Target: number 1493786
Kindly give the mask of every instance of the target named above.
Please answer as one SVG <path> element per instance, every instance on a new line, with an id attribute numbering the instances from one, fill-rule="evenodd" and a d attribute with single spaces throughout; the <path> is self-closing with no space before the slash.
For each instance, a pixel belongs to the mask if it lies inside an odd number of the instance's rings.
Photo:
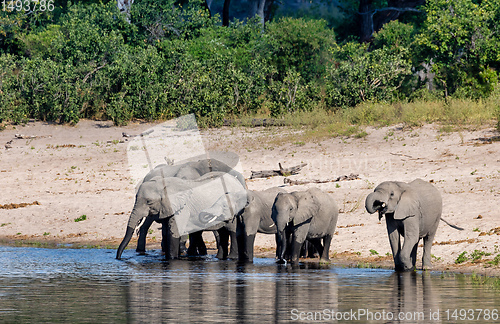
<path id="1" fill-rule="evenodd" d="M 27 12 L 44 11 L 54 11 L 54 0 L 15 0 L 17 1 L 11 0 L 12 1 L 1 0 L 2 11 L 9 12 L 22 11 Z"/>

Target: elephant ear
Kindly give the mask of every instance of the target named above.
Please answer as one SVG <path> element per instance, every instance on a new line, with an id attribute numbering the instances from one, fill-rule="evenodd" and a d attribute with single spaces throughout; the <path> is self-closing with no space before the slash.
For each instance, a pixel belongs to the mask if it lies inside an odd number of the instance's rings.
<path id="1" fill-rule="evenodd" d="M 308 193 L 304 193 L 304 194 L 297 197 L 297 210 L 294 217 L 292 221 L 293 225 L 298 225 L 308 221 L 315 215 L 319 212 L 319 204 L 317 200 L 313 196 Z"/>
<path id="2" fill-rule="evenodd" d="M 394 216 L 394 220 L 402 220 L 409 217 L 420 215 L 420 204 L 418 199 L 418 195 L 412 190 L 408 189 L 403 192 L 397 205 L 395 209 Z"/>

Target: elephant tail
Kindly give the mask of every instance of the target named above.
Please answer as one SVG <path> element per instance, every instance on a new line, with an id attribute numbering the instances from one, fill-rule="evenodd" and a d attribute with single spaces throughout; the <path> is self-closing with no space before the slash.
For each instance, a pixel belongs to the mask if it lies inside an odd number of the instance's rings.
<path id="1" fill-rule="evenodd" d="M 458 226 L 451 224 L 447 221 L 441 217 L 441 220 L 451 227 L 458 230 L 463 230 L 465 229 Z"/>

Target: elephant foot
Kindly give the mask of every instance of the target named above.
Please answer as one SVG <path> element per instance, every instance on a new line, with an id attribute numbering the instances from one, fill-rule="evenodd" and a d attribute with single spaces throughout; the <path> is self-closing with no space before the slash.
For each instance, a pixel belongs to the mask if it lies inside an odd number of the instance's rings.
<path id="1" fill-rule="evenodd" d="M 430 270 L 432 269 L 432 265 L 430 264 L 423 264 L 422 266 L 422 270 L 426 270 L 424 271 Z"/>
<path id="2" fill-rule="evenodd" d="M 146 252 L 144 251 L 135 251 L 139 254 L 137 255 L 146 255 Z"/>
<path id="3" fill-rule="evenodd" d="M 328 257 L 322 257 L 321 259 L 320 257 L 320 262 L 330 262 L 330 258 Z"/>
<path id="4" fill-rule="evenodd" d="M 216 258 L 220 260 L 225 260 L 229 257 L 225 257 L 223 252 L 219 252 L 216 254 Z"/>
<path id="5" fill-rule="evenodd" d="M 405 269 L 404 265 L 400 264 L 395 264 L 395 271 L 400 272 L 404 272 L 405 270 Z"/>
<path id="6" fill-rule="evenodd" d="M 238 258 L 237 263 L 236 261 L 237 265 L 242 265 L 249 264 L 253 263 L 253 259 L 244 259 L 246 258 L 242 259 Z"/>
<path id="7" fill-rule="evenodd" d="M 402 265 L 396 265 L 395 267 L 395 271 L 400 272 L 404 272 L 415 271 L 416 269 L 416 267 L 414 266 L 410 267 Z"/>
<path id="8" fill-rule="evenodd" d="M 233 252 L 230 253 L 227 258 L 230 259 L 234 259 L 232 260 L 237 259 L 238 259 L 238 253 L 233 251 Z"/>
<path id="9" fill-rule="evenodd" d="M 287 262 L 283 259 L 279 259 L 275 262 L 278 264 L 284 264 Z"/>

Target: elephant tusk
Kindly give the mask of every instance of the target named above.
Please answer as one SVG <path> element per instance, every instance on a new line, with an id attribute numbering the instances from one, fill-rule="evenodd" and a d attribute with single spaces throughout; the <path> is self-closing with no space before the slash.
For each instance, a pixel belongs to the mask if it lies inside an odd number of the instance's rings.
<path id="1" fill-rule="evenodd" d="M 217 219 L 217 216 L 215 216 L 211 218 L 208 223 L 212 222 Z"/>
<path id="2" fill-rule="evenodd" d="M 272 227 L 276 225 L 274 223 L 269 226 L 270 227 Z"/>
<path id="3" fill-rule="evenodd" d="M 146 221 L 146 217 L 143 217 L 138 224 L 135 229 L 136 235 L 139 235 L 139 232 L 141 227 L 144 223 Z"/>
<path id="4" fill-rule="evenodd" d="M 384 201 L 381 206 L 383 208 L 387 207 L 386 206 L 386 204 Z"/>

